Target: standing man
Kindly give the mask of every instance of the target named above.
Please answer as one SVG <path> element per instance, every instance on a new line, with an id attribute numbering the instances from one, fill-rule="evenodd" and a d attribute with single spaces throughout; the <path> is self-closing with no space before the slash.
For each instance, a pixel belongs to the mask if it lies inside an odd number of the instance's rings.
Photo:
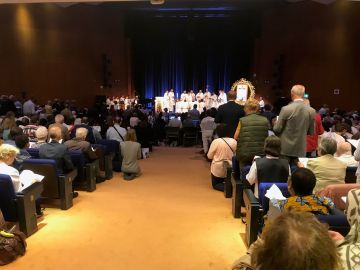
<path id="1" fill-rule="evenodd" d="M 291 90 L 291 96 L 292 102 L 288 105 L 283 107 L 280 112 L 279 117 L 275 124 L 273 129 L 276 135 L 280 136 L 281 142 L 281 154 L 289 159 L 290 163 L 296 164 L 298 160 L 298 157 L 306 157 L 306 134 L 312 135 L 314 132 L 315 121 L 314 119 L 315 115 L 311 112 L 310 107 L 305 105 L 303 99 L 305 91 L 305 87 L 302 85 L 294 85 Z"/>
<path id="2" fill-rule="evenodd" d="M 229 91 L 227 94 L 228 103 L 221 105 L 218 109 L 218 111 L 215 118 L 215 123 L 219 124 L 221 123 L 226 124 L 227 130 L 227 137 L 233 138 L 238 124 L 241 117 L 245 116 L 245 113 L 243 107 L 235 102 L 236 96 L 236 92 L 234 91 Z"/>
<path id="3" fill-rule="evenodd" d="M 169 99 L 169 110 L 170 112 L 174 112 L 175 102 L 175 96 L 174 91 L 175 90 L 171 89 L 168 95 Z"/>

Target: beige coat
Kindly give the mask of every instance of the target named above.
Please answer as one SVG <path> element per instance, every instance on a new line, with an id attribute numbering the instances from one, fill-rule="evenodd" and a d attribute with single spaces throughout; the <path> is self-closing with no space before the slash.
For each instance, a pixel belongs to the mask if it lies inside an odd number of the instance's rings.
<path id="1" fill-rule="evenodd" d="M 334 184 L 345 184 L 346 168 L 347 167 L 344 162 L 337 160 L 334 156 L 330 155 L 326 155 L 313 159 L 309 159 L 307 164 L 307 168 L 314 172 L 317 180 L 314 192 L 315 193 L 325 188 L 329 185 Z"/>

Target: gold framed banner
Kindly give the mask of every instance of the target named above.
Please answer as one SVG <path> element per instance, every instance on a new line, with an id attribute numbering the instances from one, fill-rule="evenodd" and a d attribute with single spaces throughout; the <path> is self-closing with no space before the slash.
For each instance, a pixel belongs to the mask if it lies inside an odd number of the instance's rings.
<path id="1" fill-rule="evenodd" d="M 247 100 L 251 98 L 255 98 L 255 88 L 252 83 L 244 78 L 242 78 L 234 83 L 232 86 L 231 91 L 235 91 L 237 95 L 236 102 L 242 105 L 244 105 Z"/>

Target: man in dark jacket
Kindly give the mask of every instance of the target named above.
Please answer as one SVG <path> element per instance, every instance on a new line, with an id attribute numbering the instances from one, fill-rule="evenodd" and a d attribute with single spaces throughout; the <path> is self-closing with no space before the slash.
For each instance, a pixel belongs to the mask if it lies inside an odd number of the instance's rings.
<path id="1" fill-rule="evenodd" d="M 218 109 L 218 111 L 215 118 L 215 123 L 222 123 L 227 125 L 227 137 L 233 138 L 240 118 L 246 115 L 245 114 L 243 107 L 235 102 L 236 96 L 236 92 L 234 91 L 229 91 L 227 94 L 228 103 L 221 105 Z"/>

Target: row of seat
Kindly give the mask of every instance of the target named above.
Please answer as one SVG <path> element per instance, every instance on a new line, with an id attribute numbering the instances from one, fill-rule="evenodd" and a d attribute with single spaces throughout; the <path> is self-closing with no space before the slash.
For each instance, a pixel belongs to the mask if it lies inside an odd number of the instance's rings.
<path id="1" fill-rule="evenodd" d="M 5 221 L 19 223 L 19 229 L 28 236 L 37 231 L 37 219 L 35 202 L 38 197 L 42 203 L 58 206 L 61 210 L 66 210 L 73 206 L 73 189 L 78 190 L 85 190 L 89 192 L 96 190 L 96 185 L 97 169 L 104 171 L 106 180 L 113 178 L 113 169 L 120 172 L 122 161 L 119 142 L 111 140 L 100 140 L 97 144 L 92 146 L 98 154 L 99 159 L 87 164 L 84 154 L 80 151 L 70 151 L 70 155 L 75 169 L 64 175 L 58 171 L 55 161 L 50 159 L 40 159 L 38 149 L 27 149 L 32 157 L 24 161 L 23 168 L 45 176 L 42 182 L 36 183 L 18 193 L 15 193 L 11 178 L 7 175 L 0 174 L 0 205 Z"/>
<path id="2" fill-rule="evenodd" d="M 269 201 L 265 196 L 266 192 L 273 184 L 277 185 L 285 197 L 291 196 L 289 195 L 287 183 L 259 183 L 259 196 L 258 200 L 254 195 L 253 191 L 248 187 L 243 185 L 246 178 L 246 174 L 250 171 L 250 166 L 245 166 L 242 171 L 240 171 L 239 164 L 235 156 L 233 159 L 233 166 L 230 166 L 227 162 L 223 165 L 227 167 L 227 176 L 225 181 L 224 194 L 225 198 L 232 198 L 232 213 L 234 218 L 241 218 L 241 207 L 243 203 L 246 211 L 246 244 L 249 246 L 257 239 L 262 230 L 264 223 L 264 215 L 267 211 L 269 207 Z M 332 215 L 318 215 L 316 216 L 320 221 L 329 225 L 329 229 L 336 231 L 345 236 L 348 232 L 350 228 L 346 217 L 342 210 L 336 209 Z M 347 187 L 348 191 L 354 186 L 347 183 L 354 183 L 356 168 L 348 167 L 346 184 L 338 185 Z"/>
<path id="3" fill-rule="evenodd" d="M 182 141 L 183 146 L 194 144 L 197 145 L 198 143 L 199 132 L 199 128 L 197 127 L 185 127 L 181 129 L 177 127 L 165 127 L 166 141 L 168 144 L 172 141 L 176 141 L 178 142 Z M 181 133 L 182 131 L 182 135 L 181 137 Z"/>

